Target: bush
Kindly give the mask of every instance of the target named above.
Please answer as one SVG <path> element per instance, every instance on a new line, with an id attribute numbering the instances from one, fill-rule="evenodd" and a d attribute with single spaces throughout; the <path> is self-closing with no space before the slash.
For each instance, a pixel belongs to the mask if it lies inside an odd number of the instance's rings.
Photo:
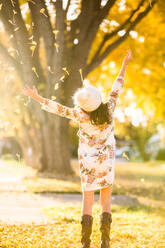
<path id="1" fill-rule="evenodd" d="M 157 154 L 155 159 L 158 160 L 165 160 L 165 149 L 162 148 L 161 150 L 160 148 Z"/>

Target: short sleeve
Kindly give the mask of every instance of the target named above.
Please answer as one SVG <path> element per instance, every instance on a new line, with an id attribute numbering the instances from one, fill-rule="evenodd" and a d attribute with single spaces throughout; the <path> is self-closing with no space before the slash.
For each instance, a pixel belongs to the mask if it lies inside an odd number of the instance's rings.
<path id="1" fill-rule="evenodd" d="M 48 99 L 45 98 L 45 99 L 44 103 L 40 103 L 41 105 L 41 109 L 51 113 L 56 114 L 62 117 L 67 117 L 65 118 L 71 119 L 75 121 L 79 121 L 79 113 L 77 109 L 75 108 L 73 108 L 67 107 L 55 101 Z"/>
<path id="2" fill-rule="evenodd" d="M 118 76 L 114 82 L 112 86 L 112 90 L 109 92 L 108 97 L 108 101 L 110 110 L 112 113 L 115 109 L 117 101 L 122 91 L 124 82 L 124 78 L 119 76 Z"/>

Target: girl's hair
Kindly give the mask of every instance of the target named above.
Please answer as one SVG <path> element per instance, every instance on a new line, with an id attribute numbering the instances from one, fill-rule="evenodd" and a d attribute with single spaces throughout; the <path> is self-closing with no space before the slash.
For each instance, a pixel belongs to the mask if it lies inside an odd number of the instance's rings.
<path id="1" fill-rule="evenodd" d="M 91 123 L 95 125 L 110 124 L 111 122 L 111 120 L 108 107 L 108 103 L 106 102 L 104 103 L 102 102 L 99 107 L 95 110 L 90 112 L 88 112 L 84 110 L 83 111 L 89 114 Z"/>

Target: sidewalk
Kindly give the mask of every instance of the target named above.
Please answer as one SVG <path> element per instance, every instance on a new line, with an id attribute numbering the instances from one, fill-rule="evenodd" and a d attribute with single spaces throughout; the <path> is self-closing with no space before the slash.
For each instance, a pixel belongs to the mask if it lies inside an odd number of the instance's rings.
<path id="1" fill-rule="evenodd" d="M 9 192 L 0 193 L 0 223 L 3 222 L 10 224 L 19 223 L 27 223 L 36 222 L 34 223 L 46 222 L 50 220 L 49 217 L 45 216 L 44 211 L 43 213 L 42 208 L 47 207 L 52 207 L 62 203 L 67 203 L 75 205 L 76 204 L 81 206 L 82 202 L 82 194 L 35 194 L 25 193 L 13 192 L 7 193 Z M 137 200 L 129 196 L 113 195 L 111 199 L 112 204 L 123 205 L 132 205 L 139 204 Z M 99 203 L 99 194 L 95 195 L 95 203 Z"/>

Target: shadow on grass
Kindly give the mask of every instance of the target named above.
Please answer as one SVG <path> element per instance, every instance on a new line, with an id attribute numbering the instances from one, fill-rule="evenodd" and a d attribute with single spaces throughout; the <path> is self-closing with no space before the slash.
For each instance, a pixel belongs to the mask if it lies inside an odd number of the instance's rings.
<path id="1" fill-rule="evenodd" d="M 128 212 L 126 213 L 131 212 L 131 213 L 142 212 L 148 214 L 156 214 L 158 216 L 165 217 L 165 207 L 154 207 L 146 205 L 140 204 L 139 205 L 125 206 L 113 206 L 112 208 L 112 212 Z"/>

